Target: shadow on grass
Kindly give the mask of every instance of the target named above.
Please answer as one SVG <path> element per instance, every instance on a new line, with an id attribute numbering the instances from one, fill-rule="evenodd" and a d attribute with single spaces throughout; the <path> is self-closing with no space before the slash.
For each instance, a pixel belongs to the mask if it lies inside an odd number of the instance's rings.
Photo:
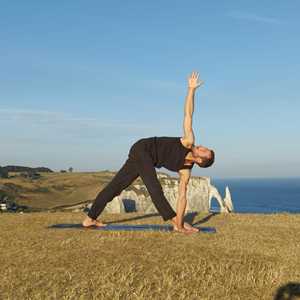
<path id="1" fill-rule="evenodd" d="M 209 221 L 212 217 L 219 214 L 218 212 L 213 212 L 211 213 L 207 216 L 193 224 L 193 225 L 197 225 L 202 224 Z"/>
<path id="2" fill-rule="evenodd" d="M 297 297 L 300 297 L 300 283 L 296 282 L 290 282 L 278 288 L 275 295 L 274 300 L 293 300 L 300 299 Z"/>
<path id="3" fill-rule="evenodd" d="M 194 225 L 193 222 L 194 222 L 194 218 L 196 217 L 198 213 L 196 212 L 188 212 L 184 217 L 184 222 L 186 222 L 190 224 L 190 225 Z"/>

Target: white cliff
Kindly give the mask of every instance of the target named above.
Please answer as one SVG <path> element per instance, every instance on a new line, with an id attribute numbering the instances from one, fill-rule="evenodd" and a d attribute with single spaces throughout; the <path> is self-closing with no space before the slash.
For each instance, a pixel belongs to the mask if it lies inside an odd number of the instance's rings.
<path id="1" fill-rule="evenodd" d="M 230 192 L 228 186 L 226 186 L 225 193 L 224 203 L 226 208 L 227 208 L 228 212 L 233 212 L 234 210 L 233 204 L 232 201 Z"/>
<path id="2" fill-rule="evenodd" d="M 209 201 L 208 199 L 209 204 L 209 208 L 211 208 L 211 201 L 214 197 L 216 199 L 218 203 L 220 208 L 220 212 L 222 213 L 226 213 L 230 212 L 228 207 L 226 206 L 225 199 L 223 200 L 219 192 L 215 186 L 211 185 L 210 180 L 209 181 Z M 230 201 L 231 203 L 231 198 Z M 228 190 L 229 192 L 229 189 Z"/>
<path id="3" fill-rule="evenodd" d="M 229 189 L 230 188 L 226 187 L 226 195 L 224 201 L 216 187 L 212 185 L 209 177 L 191 177 L 188 184 L 187 193 L 187 212 L 195 211 L 200 212 L 209 212 L 211 209 L 211 201 L 214 197 L 219 204 L 221 213 L 233 212 L 233 206 Z M 151 198 L 144 184 L 140 181 L 130 186 L 118 196 L 117 196 L 106 206 L 105 211 L 112 213 L 129 212 L 134 211 L 148 213 L 153 213 L 157 211 L 151 200 Z M 176 210 L 176 206 L 178 195 L 178 178 L 170 177 L 169 175 L 158 173 L 157 176 L 161 184 L 165 196 L 174 210 Z"/>

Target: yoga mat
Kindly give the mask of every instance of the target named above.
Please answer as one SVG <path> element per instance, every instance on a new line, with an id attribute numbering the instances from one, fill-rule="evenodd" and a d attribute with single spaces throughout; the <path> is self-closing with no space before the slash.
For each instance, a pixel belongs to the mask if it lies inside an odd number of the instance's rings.
<path id="1" fill-rule="evenodd" d="M 97 227 L 95 226 L 87 228 L 83 227 L 82 224 L 55 224 L 48 227 L 49 228 L 65 229 L 70 228 L 83 229 L 87 229 L 105 231 L 165 231 L 169 232 L 173 231 L 173 229 L 172 225 L 149 224 L 109 224 L 103 227 Z M 194 226 L 200 230 L 199 233 L 203 232 L 204 233 L 216 233 L 216 229 L 213 227 L 198 227 Z"/>

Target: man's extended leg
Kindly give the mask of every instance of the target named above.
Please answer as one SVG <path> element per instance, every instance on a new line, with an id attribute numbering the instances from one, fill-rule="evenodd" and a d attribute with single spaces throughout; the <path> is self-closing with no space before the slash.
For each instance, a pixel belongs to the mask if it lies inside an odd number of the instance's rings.
<path id="1" fill-rule="evenodd" d="M 165 221 L 174 218 L 176 214 L 165 197 L 163 192 L 162 187 L 157 177 L 155 169 L 154 164 L 150 155 L 145 151 L 140 150 L 135 152 L 137 153 L 134 155 L 134 162 L 139 175 L 145 184 L 153 202 L 156 208 L 164 220 Z"/>
<path id="2" fill-rule="evenodd" d="M 95 200 L 91 208 L 88 213 L 88 216 L 92 219 L 96 220 L 103 210 L 108 202 L 112 201 L 115 196 L 117 196 L 137 178 L 138 174 L 132 159 L 128 158 L 127 160 L 118 172 L 110 182 L 100 191 Z"/>

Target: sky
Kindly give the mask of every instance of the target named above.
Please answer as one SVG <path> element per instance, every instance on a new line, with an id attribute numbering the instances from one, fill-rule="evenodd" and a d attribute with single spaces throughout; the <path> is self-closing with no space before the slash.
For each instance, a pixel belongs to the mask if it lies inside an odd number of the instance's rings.
<path id="1" fill-rule="evenodd" d="M 131 145 L 140 138 L 154 136 L 183 136 L 183 115 L 188 76 L 193 70 L 198 71 L 205 83 L 196 91 L 193 124 L 196 143 L 215 150 L 215 164 L 210 168 L 193 167 L 192 175 L 218 177 L 291 177 L 300 176 L 300 143 L 299 139 L 300 115 L 300 38 L 299 1 L 158 1 L 78 1 L 4 1 L 0 2 L 0 165 L 46 166 L 56 171 L 72 167 L 77 171 L 119 170 L 127 158 Z M 157 170 L 176 176 L 177 174 L 162 168 Z"/>

